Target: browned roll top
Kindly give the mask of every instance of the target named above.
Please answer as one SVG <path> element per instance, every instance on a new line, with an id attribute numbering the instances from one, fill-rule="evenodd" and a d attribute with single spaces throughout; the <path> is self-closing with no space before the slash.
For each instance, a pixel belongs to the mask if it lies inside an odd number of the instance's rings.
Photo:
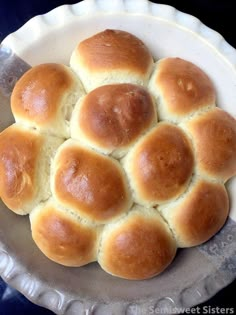
<path id="1" fill-rule="evenodd" d="M 44 64 L 33 67 L 22 76 L 15 86 L 11 98 L 11 106 L 13 114 L 15 117 L 33 121 L 37 124 L 43 125 L 48 123 L 54 119 L 61 103 L 65 93 L 74 86 L 75 82 L 71 72 L 64 65 L 51 63 L 52 64 Z"/>
<path id="2" fill-rule="evenodd" d="M 137 85 L 129 84 L 116 84 L 112 85 L 108 85 L 97 88 L 88 94 L 79 105 L 79 113 L 76 119 L 76 127 L 82 130 L 84 136 L 93 142 L 97 146 L 112 150 L 118 148 L 127 146 L 131 143 L 156 121 L 156 114 L 153 101 L 146 89 Z"/>
<path id="3" fill-rule="evenodd" d="M 191 120 L 186 124 L 186 129 L 191 134 L 196 151 L 196 161 L 199 171 L 211 176 L 221 179 L 225 181 L 236 174 L 236 120 L 226 112 L 218 108 L 216 108 Z"/>
<path id="4" fill-rule="evenodd" d="M 155 209 L 150 217 L 136 212 L 132 213 L 124 220 L 116 225 L 104 230 L 104 234 L 99 253 L 98 260 L 102 267 L 106 271 L 121 278 L 137 280 L 150 278 L 162 272 L 170 263 L 175 256 L 176 248 L 175 242 L 169 230 L 159 216 L 155 215 Z"/>
<path id="5" fill-rule="evenodd" d="M 5 204 L 12 210 L 17 212 L 17 209 L 22 208 L 24 204 L 28 202 L 30 203 L 35 196 L 37 189 L 36 172 L 40 150 L 43 143 L 43 136 L 30 130 L 26 130 L 16 125 L 12 125 L 0 133 L 0 172 L 1 176 L 0 185 L 0 195 Z"/>
<path id="6" fill-rule="evenodd" d="M 32 236 L 37 245 L 40 249 L 47 257 L 56 262 L 68 266 L 80 266 L 96 260 L 97 248 L 97 232 L 96 228 L 84 224 L 76 220 L 76 217 L 73 217 L 62 210 L 57 206 L 50 202 L 47 204 L 42 206 L 30 215 L 31 222 Z"/>
<path id="7" fill-rule="evenodd" d="M 186 247 L 195 246 L 203 243 L 212 237 L 216 233 L 218 232 L 225 222 L 227 218 L 229 210 L 229 202 L 227 193 L 225 188 L 222 184 L 210 182 L 200 179 L 194 185 L 183 199 L 174 206 L 170 205 L 170 209 L 165 213 L 165 209 L 162 211 L 176 237 L 177 241 L 179 247 Z"/>
<path id="8" fill-rule="evenodd" d="M 139 72 L 141 74 L 145 74 L 150 67 L 150 63 L 152 63 L 152 57 L 148 49 L 140 39 L 133 35 L 127 32 L 119 30 L 105 30 L 104 32 L 98 33 L 83 41 L 79 44 L 75 52 L 81 59 L 81 62 L 85 68 L 95 71 L 103 70 L 129 69 L 129 71 Z"/>
<path id="9" fill-rule="evenodd" d="M 53 188 L 55 196 L 61 203 L 74 209 L 86 217 L 99 222 L 104 222 L 115 217 L 123 212 L 128 210 L 130 205 L 130 198 L 125 178 L 118 163 L 111 159 L 79 145 L 71 141 L 67 141 L 61 148 L 55 159 L 53 167 L 54 169 Z"/>
<path id="10" fill-rule="evenodd" d="M 157 127 L 153 128 L 150 133 L 139 142 L 131 153 L 131 160 L 127 167 L 130 176 L 131 186 L 134 185 L 134 188 L 141 199 L 154 203 L 161 203 L 177 197 L 185 190 L 192 174 L 194 163 L 193 153 L 189 142 L 182 130 L 174 125 L 166 123 L 160 123 Z"/>
<path id="11" fill-rule="evenodd" d="M 215 90 L 213 84 L 205 72 L 191 62 L 178 58 L 165 58 L 158 62 L 156 70 L 154 73 L 154 82 L 152 88 L 155 95 L 155 88 L 157 88 L 161 96 L 160 106 L 166 107 L 162 111 L 167 111 L 163 118 L 164 119 L 171 119 L 173 114 L 174 117 L 183 117 L 203 107 L 214 105 L 216 99 Z"/>

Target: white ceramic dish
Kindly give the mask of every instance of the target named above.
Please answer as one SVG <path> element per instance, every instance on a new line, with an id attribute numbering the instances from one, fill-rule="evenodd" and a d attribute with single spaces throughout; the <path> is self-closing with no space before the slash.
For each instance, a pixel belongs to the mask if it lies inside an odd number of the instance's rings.
<path id="1" fill-rule="evenodd" d="M 154 314 L 164 310 L 166 314 L 203 302 L 232 281 L 236 276 L 236 197 L 236 178 L 227 185 L 231 198 L 231 207 L 230 218 L 224 228 L 211 240 L 200 247 L 179 251 L 174 262 L 163 274 L 150 280 L 133 282 L 112 277 L 101 270 L 96 263 L 80 268 L 68 268 L 60 266 L 50 261 L 41 254 L 32 241 L 28 217 L 19 217 L 7 210 L 3 204 L 0 205 L 0 273 L 4 280 L 16 288 L 35 303 L 46 307 L 59 314 L 73 315 L 86 314 L 106 315 L 113 314 Z M 169 6 L 151 3 L 145 0 L 86 0 L 74 5 L 59 7 L 45 15 L 35 17 L 16 32 L 8 36 L 3 42 L 3 50 L 7 56 L 3 68 L 6 81 L 14 81 L 14 76 L 20 76 L 27 68 L 26 61 L 30 66 L 45 62 L 59 62 L 68 64 L 71 52 L 78 42 L 91 35 L 107 28 L 121 29 L 131 32 L 143 40 L 150 49 L 155 59 L 167 56 L 179 56 L 195 63 L 205 70 L 214 82 L 217 92 L 217 105 L 236 116 L 236 69 L 236 51 L 219 34 L 203 25 L 198 19 L 180 12 Z M 1 117 L 0 128 L 5 128 L 13 119 L 8 109 L 9 93 L 4 87 L 5 81 L 1 78 L 0 83 L 4 96 L 5 110 Z M 14 71 L 14 64 L 19 66 Z M 24 61 L 18 60 L 15 54 Z"/>

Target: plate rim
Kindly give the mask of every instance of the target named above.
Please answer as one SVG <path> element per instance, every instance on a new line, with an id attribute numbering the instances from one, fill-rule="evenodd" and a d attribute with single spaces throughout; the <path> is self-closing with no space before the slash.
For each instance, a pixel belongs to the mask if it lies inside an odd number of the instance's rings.
<path id="1" fill-rule="evenodd" d="M 105 0 L 83 0 L 77 3 L 67 5 L 65 4 L 57 7 L 44 14 L 38 15 L 33 17 L 21 26 L 21 27 L 4 38 L 1 44 L 9 48 L 20 57 L 24 52 L 32 41 L 33 40 L 42 38 L 47 34 L 49 29 L 54 29 L 62 26 L 78 18 L 95 14 L 116 14 L 118 13 L 148 15 L 176 25 L 183 28 L 188 31 L 192 32 L 221 55 L 221 58 L 225 59 L 233 68 L 236 72 L 236 50 L 233 46 L 229 44 L 221 34 L 202 23 L 200 19 L 192 15 L 181 11 L 170 5 L 155 3 L 148 0 L 114 0 L 110 2 Z"/>

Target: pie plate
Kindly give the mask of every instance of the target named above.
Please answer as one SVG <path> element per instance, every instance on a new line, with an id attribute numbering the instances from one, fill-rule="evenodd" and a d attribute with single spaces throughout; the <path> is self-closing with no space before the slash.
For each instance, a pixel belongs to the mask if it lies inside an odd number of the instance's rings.
<path id="1" fill-rule="evenodd" d="M 32 302 L 50 309 L 57 314 L 71 315 L 90 314 L 98 315 L 121 314 L 133 315 L 150 314 L 166 314 L 180 312 L 185 308 L 198 304 L 208 299 L 218 291 L 236 278 L 236 177 L 227 183 L 230 199 L 230 216 L 223 229 L 208 242 L 200 246 L 179 251 L 173 263 L 160 275 L 152 279 L 143 281 L 130 281 L 117 278 L 105 273 L 96 262 L 80 268 L 64 267 L 48 260 L 38 249 L 32 239 L 28 217 L 17 216 L 0 203 L 0 273 L 4 280 L 24 294 Z M 0 88 L 1 104 L 0 129 L 3 129 L 14 121 L 9 108 L 9 98 L 13 87 L 17 79 L 31 66 L 47 62 L 54 62 L 68 64 L 71 52 L 80 41 L 104 29 L 121 29 L 132 33 L 140 38 L 149 48 L 155 59 L 166 57 L 177 56 L 191 61 L 202 68 L 211 77 L 217 92 L 217 105 L 236 116 L 236 51 L 223 39 L 221 35 L 205 26 L 196 18 L 178 11 L 170 6 L 152 3 L 145 0 L 86 0 L 73 5 L 65 5 L 57 8 L 44 15 L 34 17 L 21 28 L 4 39 L 0 49 Z"/>

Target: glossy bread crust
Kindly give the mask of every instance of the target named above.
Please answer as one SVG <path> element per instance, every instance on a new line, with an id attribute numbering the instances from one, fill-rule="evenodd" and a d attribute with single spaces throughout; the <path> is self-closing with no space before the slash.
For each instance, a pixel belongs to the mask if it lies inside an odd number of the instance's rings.
<path id="1" fill-rule="evenodd" d="M 32 201 L 37 193 L 37 172 L 36 172 L 39 162 L 40 150 L 44 143 L 44 139 L 42 135 L 37 133 L 36 132 L 21 128 L 15 124 L 4 130 L 0 135 L 0 171 L 1 175 L 0 186 L 0 195 L 2 199 L 9 208 L 15 212 L 24 213 L 24 205 Z"/>
<path id="2" fill-rule="evenodd" d="M 150 80 L 149 87 L 158 103 L 160 118 L 162 120 L 169 120 L 175 122 L 180 121 L 199 110 L 215 106 L 216 96 L 215 90 L 212 82 L 204 71 L 189 61 L 178 58 L 165 58 L 157 62 L 155 69 Z"/>
<path id="3" fill-rule="evenodd" d="M 224 182 L 236 174 L 236 119 L 226 112 L 218 108 L 216 108 L 211 111 L 192 119 L 185 124 L 183 126 L 192 138 L 192 140 L 196 153 L 196 160 L 198 171 L 204 174 L 204 175 L 216 178 Z"/>
<path id="4" fill-rule="evenodd" d="M 69 137 L 68 126 L 73 108 L 78 97 L 84 94 L 83 88 L 79 80 L 70 68 L 62 64 L 50 63 L 37 65 L 29 70 L 19 79 L 14 88 L 11 97 L 11 108 L 16 122 L 25 124 L 26 126 L 35 127 L 44 132 L 52 133 L 57 136 L 65 137 Z"/>
<path id="5" fill-rule="evenodd" d="M 213 235 L 217 233 L 224 224 L 228 216 L 229 210 L 229 201 L 227 192 L 225 188 L 221 183 L 211 182 L 201 179 L 199 179 L 191 185 L 189 191 L 175 204 L 163 209 L 162 213 L 167 221 L 177 240 L 178 247 L 189 247 L 201 244 L 208 240 Z"/>
<path id="6" fill-rule="evenodd" d="M 128 216 L 114 224 L 105 228 L 103 233 L 98 261 L 104 270 L 116 276 L 127 279 L 136 280 L 148 279 L 160 273 L 168 266 L 175 256 L 176 250 L 176 243 L 169 229 L 155 209 L 149 209 L 149 211 L 143 209 L 143 214 L 141 208 L 134 207 Z"/>
<path id="7" fill-rule="evenodd" d="M 97 250 L 97 240 L 98 236 L 97 229 L 92 226 L 83 223 L 78 220 L 69 213 L 62 210 L 59 205 L 54 204 L 53 202 L 49 201 L 49 202 L 40 206 L 33 211 L 30 215 L 32 234 L 33 239 L 42 252 L 49 258 L 54 261 L 65 266 L 78 267 L 89 263 L 96 260 Z"/>
<path id="8" fill-rule="evenodd" d="M 177 198 L 182 193 L 185 191 L 192 176 L 194 164 L 194 158 L 191 144 L 189 140 L 180 128 L 172 124 L 161 122 L 146 135 L 132 148 L 124 159 L 124 166 L 129 178 L 131 187 L 133 188 L 135 195 L 135 200 L 141 204 L 154 206 Z"/>
<path id="9" fill-rule="evenodd" d="M 67 140 L 60 148 L 57 153 L 54 161 L 52 165 L 52 172 L 51 183 L 53 195 L 59 202 L 65 206 L 77 211 L 80 215 L 93 221 L 104 223 L 112 219 L 129 210 L 131 203 L 131 198 L 125 175 L 117 161 L 97 153 L 92 150 L 82 146 L 78 145 L 78 143 L 72 140 Z"/>
<path id="10" fill-rule="evenodd" d="M 134 143 L 137 139 L 155 124 L 157 120 L 156 115 L 156 106 L 154 101 L 149 92 L 144 88 L 139 85 L 127 84 L 115 84 L 102 86 L 90 92 L 77 104 L 72 116 L 71 127 L 72 138 L 84 141 L 86 145 L 105 153 L 111 153 L 115 150 L 126 152 Z"/>
<path id="11" fill-rule="evenodd" d="M 135 83 L 143 85 L 146 85 L 151 73 L 153 65 L 153 58 L 147 46 L 138 38 L 132 34 L 121 30 L 112 30 L 108 29 L 86 39 L 79 43 L 73 52 L 70 60 L 70 64 L 72 68 L 79 76 L 87 92 L 88 92 L 99 86 L 111 83 Z"/>

